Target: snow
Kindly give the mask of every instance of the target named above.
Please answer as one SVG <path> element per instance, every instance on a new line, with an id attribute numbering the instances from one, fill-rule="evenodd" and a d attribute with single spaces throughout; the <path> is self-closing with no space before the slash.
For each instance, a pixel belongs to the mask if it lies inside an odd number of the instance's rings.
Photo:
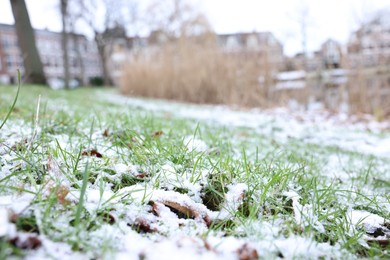
<path id="1" fill-rule="evenodd" d="M 212 211 L 201 203 L 201 189 L 211 171 L 200 170 L 197 176 L 192 176 L 192 171 L 166 160 L 159 168 L 156 174 L 147 182 L 125 187 L 115 192 L 108 186 L 88 185 L 84 204 L 88 212 L 95 217 L 97 210 L 108 210 L 116 222 L 112 225 L 105 224 L 89 233 L 90 243 L 99 248 L 109 245 L 118 250 L 107 258 L 120 259 L 237 259 L 240 249 L 256 250 L 261 257 L 275 258 L 280 253 L 285 259 L 298 258 L 339 258 L 345 253 L 338 244 L 332 246 L 328 243 L 317 243 L 314 238 L 295 235 L 286 238 L 280 235 L 284 231 L 280 225 L 284 220 L 277 217 L 271 221 L 261 219 L 242 223 L 235 230 L 247 235 L 246 237 L 234 237 L 209 230 L 210 222 L 214 220 L 228 220 L 236 218 L 236 212 L 243 202 L 252 184 L 236 182 L 228 186 L 220 211 Z M 231 127 L 247 127 L 255 130 L 257 134 L 266 136 L 283 144 L 288 143 L 292 138 L 306 143 L 338 147 L 344 150 L 358 152 L 362 154 L 390 158 L 390 135 L 379 134 L 390 125 L 369 120 L 353 120 L 343 114 L 334 115 L 326 112 L 307 112 L 285 109 L 263 110 L 239 110 L 221 106 L 192 106 L 175 103 L 169 104 L 161 101 L 151 102 L 135 99 L 129 99 L 111 95 L 106 98 L 112 101 L 126 103 L 156 112 L 168 112 L 182 118 L 190 118 L 208 123 Z M 9 220 L 9 213 L 20 214 L 32 208 L 38 222 L 42 220 L 42 212 L 34 201 L 36 195 L 22 192 L 17 194 L 5 194 L 0 196 L 0 237 L 22 235 Z M 16 122 L 14 127 L 5 127 L 0 133 L 0 138 L 7 146 L 0 145 L 0 180 L 13 172 L 17 156 L 11 152 L 7 153 L 8 148 L 29 137 L 32 129 L 21 122 Z M 292 201 L 293 214 L 292 221 L 303 229 L 310 227 L 321 233 L 325 232 L 324 224 L 318 218 L 318 214 L 310 203 L 303 204 L 298 188 L 282 194 Z M 48 167 L 48 183 L 31 187 L 26 185 L 24 189 L 33 191 L 60 185 L 69 189 L 66 199 L 76 205 L 80 196 L 79 190 L 72 187 L 66 172 L 61 171 L 63 159 L 48 157 L 44 162 Z M 94 255 L 73 252 L 69 245 L 50 240 L 43 234 L 39 234 L 43 247 L 28 255 L 27 259 L 41 259 L 47 257 L 66 259 L 75 259 L 98 258 Z M 350 209 L 347 215 L 350 222 L 351 230 L 362 226 L 367 233 L 372 233 L 381 228 L 388 235 L 385 224 L 390 221 L 368 211 Z M 116 173 L 111 175 L 104 172 L 97 172 L 96 183 L 102 178 L 118 179 L 125 174 L 137 176 L 139 167 L 121 159 L 116 158 L 106 167 Z M 337 171 L 347 163 L 347 158 L 340 155 L 330 155 L 320 174 L 347 182 L 359 173 L 353 171 L 349 177 Z M 213 149 L 199 136 L 183 136 L 183 143 L 189 152 L 204 153 Z M 91 136 L 98 150 L 106 156 L 113 156 L 116 152 L 108 148 L 102 140 L 101 132 L 96 132 Z M 68 136 L 56 135 L 51 146 L 59 144 L 64 151 L 72 148 Z M 78 169 L 83 169 L 88 159 L 91 168 L 103 160 L 99 158 L 82 158 Z M 69 226 L 67 216 L 59 216 L 53 224 L 61 228 Z M 149 229 L 159 231 L 141 233 L 134 231 L 131 226 L 145 224 Z M 189 218 L 180 217 L 172 209 L 185 213 Z M 183 194 L 173 189 L 181 188 L 187 191 Z M 371 191 L 362 189 L 361 192 L 369 196 Z M 11 178 L 9 182 L 13 185 L 17 183 Z M 359 169 L 362 165 L 356 165 L 352 168 Z M 378 203 L 385 203 L 378 198 Z"/>
<path id="2" fill-rule="evenodd" d="M 245 196 L 245 192 L 247 191 L 248 187 L 247 185 L 242 183 L 228 185 L 228 191 L 225 195 L 225 200 L 222 206 L 221 212 L 218 214 L 218 218 L 225 219 L 231 217 L 241 204 Z"/>
<path id="3" fill-rule="evenodd" d="M 304 89 L 306 86 L 306 82 L 302 80 L 296 80 L 294 81 L 289 81 L 277 82 L 275 86 L 274 87 L 275 90 L 294 89 Z"/>
<path id="4" fill-rule="evenodd" d="M 282 72 L 277 74 L 277 79 L 281 81 L 289 81 L 294 80 L 301 79 L 306 77 L 306 72 L 302 70 L 300 71 L 294 71 Z"/>
<path id="5" fill-rule="evenodd" d="M 390 231 L 388 228 L 384 227 L 386 222 L 390 224 L 390 220 L 387 220 L 377 215 L 366 211 L 358 210 L 350 210 L 348 216 L 350 218 L 351 224 L 355 226 L 359 225 L 363 225 L 366 232 L 370 234 L 374 233 L 377 229 L 383 229 L 388 236 L 390 236 Z"/>
<path id="6" fill-rule="evenodd" d="M 208 150 L 208 148 L 207 144 L 203 141 L 194 137 L 195 136 L 188 136 L 184 138 L 184 143 L 189 151 L 191 151 L 204 152 Z"/>
<path id="7" fill-rule="evenodd" d="M 13 213 L 18 214 L 22 213 L 23 211 L 27 209 L 33 200 L 35 195 L 27 193 L 23 193 L 20 195 L 19 195 L 0 196 L 0 208 L 5 208 L 12 211 Z"/>
<path id="8" fill-rule="evenodd" d="M 315 213 L 313 209 L 312 205 L 301 205 L 299 202 L 300 197 L 297 193 L 293 191 L 288 191 L 290 192 L 285 192 L 284 195 L 291 199 L 295 218 L 297 224 L 301 226 L 303 228 L 308 227 L 312 227 L 319 231 L 321 233 L 325 233 L 325 229 L 323 225 L 319 222 Z"/>
<path id="9" fill-rule="evenodd" d="M 196 106 L 186 105 L 178 103 L 170 103 L 163 101 L 150 101 L 113 95 L 108 95 L 104 98 L 112 102 L 131 105 L 155 112 L 168 112 L 182 118 L 187 118 L 221 125 L 229 127 L 248 127 L 254 129 L 260 134 L 276 139 L 280 142 L 285 143 L 292 138 L 298 139 L 308 143 L 317 144 L 323 146 L 334 146 L 345 150 L 357 152 L 364 154 L 390 158 L 390 135 L 377 136 L 371 133 L 379 133 L 385 129 L 390 129 L 390 122 L 375 122 L 372 117 L 368 116 L 361 118 L 355 116 L 349 117 L 344 114 L 334 114 L 324 111 L 296 111 L 285 108 L 266 110 L 252 109 L 254 110 L 237 110 L 224 106 L 208 106 L 210 105 Z"/>
<path id="10" fill-rule="evenodd" d="M 325 256 L 329 256 L 332 252 L 341 251 L 337 247 L 333 247 L 327 243 L 315 243 L 310 239 L 302 237 L 297 236 L 293 236 L 285 239 L 277 239 L 275 242 L 275 246 L 279 249 L 285 259 L 293 259 L 299 257 L 306 259 L 317 259 L 322 258 Z"/>
<path id="11" fill-rule="evenodd" d="M 8 233 L 8 228 L 9 224 L 8 217 L 8 211 L 4 208 L 0 208 L 0 237 L 3 237 L 7 235 Z"/>

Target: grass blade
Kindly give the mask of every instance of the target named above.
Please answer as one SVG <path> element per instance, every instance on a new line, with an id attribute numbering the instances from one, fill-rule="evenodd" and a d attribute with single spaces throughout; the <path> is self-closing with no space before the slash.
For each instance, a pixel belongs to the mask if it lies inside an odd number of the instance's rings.
<path id="1" fill-rule="evenodd" d="M 18 99 L 19 93 L 20 92 L 21 84 L 20 72 L 18 69 L 18 87 L 17 92 L 12 105 L 5 118 L 1 124 L 0 127 L 1 130 L 3 126 L 4 126 L 8 119 L 14 109 L 15 106 Z"/>

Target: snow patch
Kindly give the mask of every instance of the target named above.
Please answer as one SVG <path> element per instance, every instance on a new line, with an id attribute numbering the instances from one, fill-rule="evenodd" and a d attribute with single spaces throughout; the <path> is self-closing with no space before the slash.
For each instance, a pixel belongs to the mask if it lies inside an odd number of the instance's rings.
<path id="1" fill-rule="evenodd" d="M 208 148 L 207 144 L 203 141 L 194 137 L 195 136 L 186 136 L 184 140 L 184 144 L 187 148 L 190 151 L 205 152 L 209 149 Z"/>

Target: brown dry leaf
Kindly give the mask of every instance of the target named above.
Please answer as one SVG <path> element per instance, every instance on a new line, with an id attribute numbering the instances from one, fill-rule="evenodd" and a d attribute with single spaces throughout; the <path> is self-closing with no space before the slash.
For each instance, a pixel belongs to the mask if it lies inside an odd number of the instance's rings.
<path id="1" fill-rule="evenodd" d="M 159 217 L 161 216 L 161 211 L 164 206 L 163 204 L 158 202 L 150 201 L 151 205 L 152 205 L 152 209 L 151 213 L 156 216 Z"/>
<path id="2" fill-rule="evenodd" d="M 17 223 L 16 222 L 18 219 L 19 215 L 14 212 L 15 211 L 11 210 L 9 216 L 9 221 L 13 223 Z"/>
<path id="3" fill-rule="evenodd" d="M 155 228 L 151 227 L 152 222 L 144 218 L 139 217 L 139 218 L 136 219 L 134 225 L 136 228 L 145 233 L 151 233 L 159 231 Z"/>
<path id="4" fill-rule="evenodd" d="M 59 203 L 65 206 L 66 204 L 67 206 L 70 202 L 64 198 L 68 195 L 69 191 L 69 188 L 65 186 L 62 185 L 57 188 L 57 198 Z"/>
<path id="5" fill-rule="evenodd" d="M 257 250 L 247 245 L 249 244 L 246 243 L 242 245 L 237 251 L 238 256 L 240 260 L 255 260 L 259 259 L 259 254 L 258 256 Z"/>
<path id="6" fill-rule="evenodd" d="M 40 238 L 36 235 L 32 234 L 26 235 L 17 234 L 17 236 L 9 240 L 10 243 L 16 247 L 21 249 L 25 249 L 29 250 L 36 249 L 40 248 L 42 246 L 42 242 Z"/>
<path id="7" fill-rule="evenodd" d="M 103 133 L 104 138 L 105 137 L 108 137 L 109 135 L 109 130 L 107 129 L 105 129 Z"/>
<path id="8" fill-rule="evenodd" d="M 207 240 L 203 239 L 204 245 L 204 246 L 206 249 L 206 250 L 210 251 L 214 251 L 214 249 L 213 248 Z"/>
<path id="9" fill-rule="evenodd" d="M 157 131 L 155 132 L 151 135 L 151 136 L 155 138 L 158 138 L 162 136 L 163 134 L 163 132 L 161 131 Z"/>
<path id="10" fill-rule="evenodd" d="M 371 238 L 367 239 L 368 244 L 377 244 L 381 246 L 383 248 L 385 248 L 389 246 L 390 244 L 390 239 L 388 238 L 381 238 L 377 237 L 379 238 Z"/>
<path id="11" fill-rule="evenodd" d="M 81 155 L 84 156 L 94 156 L 98 158 L 102 158 L 104 156 L 95 149 L 91 149 L 90 151 L 85 151 L 87 150 L 82 151 Z"/>
<path id="12" fill-rule="evenodd" d="M 141 179 L 144 178 L 148 176 L 148 174 L 144 172 L 137 172 L 139 173 L 135 174 L 135 178 L 136 177 Z"/>
<path id="13" fill-rule="evenodd" d="M 169 200 L 164 200 L 160 201 L 157 201 L 164 205 L 174 209 L 183 214 L 192 218 L 197 219 L 202 221 L 208 226 L 210 226 L 212 221 L 208 214 L 204 212 L 200 212 L 196 206 L 194 205 L 183 205 L 175 201 Z M 194 204 L 196 204 L 195 201 Z"/>
<path id="14" fill-rule="evenodd" d="M 190 206 L 186 206 L 182 205 L 181 204 L 174 201 L 165 201 L 161 203 L 176 210 L 183 214 L 192 218 L 196 218 L 200 216 L 200 213 L 195 209 Z"/>
<path id="15" fill-rule="evenodd" d="M 152 196 L 149 201 L 152 203 L 158 202 L 171 209 L 171 211 L 179 215 L 183 215 L 195 219 L 196 221 L 203 222 L 205 225 L 210 226 L 212 221 L 210 215 L 211 211 L 207 209 L 207 207 L 201 203 L 197 203 L 191 199 L 188 195 L 179 193 L 180 192 L 172 191 L 156 190 L 158 191 L 154 191 Z"/>
<path id="16" fill-rule="evenodd" d="M 52 155 L 49 155 L 48 159 L 47 168 L 48 174 L 50 178 L 47 182 L 46 190 L 50 192 L 54 192 L 59 203 L 63 205 L 67 205 L 70 203 L 64 198 L 68 195 L 69 191 L 70 184 L 69 182 L 63 174 L 60 169 L 59 163 L 58 163 Z M 57 183 L 61 183 L 61 185 L 55 184 Z"/>

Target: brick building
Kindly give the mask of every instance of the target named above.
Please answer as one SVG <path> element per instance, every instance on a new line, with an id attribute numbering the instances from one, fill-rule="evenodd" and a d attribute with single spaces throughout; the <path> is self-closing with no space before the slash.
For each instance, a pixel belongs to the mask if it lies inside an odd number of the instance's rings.
<path id="1" fill-rule="evenodd" d="M 97 49 L 95 43 L 88 40 L 85 36 L 77 34 L 70 34 L 68 42 L 69 68 L 71 80 L 70 84 L 74 86 L 82 84 L 88 84 L 91 78 L 97 77 L 101 77 L 101 67 Z M 35 30 L 35 35 L 37 47 L 44 67 L 44 71 L 50 85 L 54 87 L 59 87 L 62 83 L 64 73 L 61 41 L 62 37 L 61 33 L 53 32 L 46 30 Z M 17 36 L 14 25 L 0 24 L 0 83 L 5 84 L 13 84 L 16 80 L 17 69 L 20 69 L 23 76 L 23 62 L 22 55 L 19 49 Z"/>

